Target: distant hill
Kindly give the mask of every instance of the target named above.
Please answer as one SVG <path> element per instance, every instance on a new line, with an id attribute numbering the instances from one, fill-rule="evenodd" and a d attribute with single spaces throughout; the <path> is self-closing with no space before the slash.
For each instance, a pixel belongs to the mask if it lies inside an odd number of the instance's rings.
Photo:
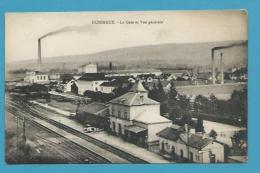
<path id="1" fill-rule="evenodd" d="M 241 45 L 230 48 L 229 49 L 221 50 L 224 54 L 224 63 L 226 67 L 230 67 L 242 65 L 244 66 L 247 65 L 247 42 L 243 41 L 225 41 L 221 42 L 199 43 L 174 43 L 155 45 L 150 45 L 133 47 L 123 48 L 99 52 L 98 53 L 82 55 L 72 55 L 57 57 L 46 57 L 42 58 L 43 66 L 44 69 L 55 69 L 64 67 L 70 69 L 77 68 L 77 66 L 90 62 L 95 62 L 104 65 L 108 65 L 109 60 L 114 64 L 121 65 L 125 65 L 130 68 L 133 67 L 145 68 L 156 67 L 171 67 L 184 65 L 185 66 L 192 66 L 196 65 L 205 66 L 209 66 L 211 57 L 211 48 L 218 46 L 224 46 L 235 43 L 246 43 L 243 45 Z M 16 69 L 27 68 L 31 69 L 37 67 L 37 58 L 32 60 L 28 60 L 6 64 L 8 69 L 14 70 Z"/>

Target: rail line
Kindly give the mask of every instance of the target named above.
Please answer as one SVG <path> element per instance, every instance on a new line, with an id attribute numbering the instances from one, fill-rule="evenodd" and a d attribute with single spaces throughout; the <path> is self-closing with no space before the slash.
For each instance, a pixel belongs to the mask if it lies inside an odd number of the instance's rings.
<path id="1" fill-rule="evenodd" d="M 65 150 L 68 157 L 68 156 L 77 162 L 72 162 L 75 163 L 87 163 L 86 161 L 86 157 L 90 163 L 110 163 L 112 162 L 102 156 L 89 150 L 85 148 L 80 146 L 72 141 L 70 141 L 57 133 L 51 130 L 35 121 L 27 115 L 18 110 L 18 109 L 14 107 L 10 108 L 7 108 L 7 110 L 15 116 L 20 119 L 24 116 L 27 123 L 30 122 L 30 124 L 37 128 L 44 129 L 44 130 L 49 132 L 50 133 L 54 136 L 64 140 L 66 141 L 66 146 L 62 146 L 56 145 L 53 143 L 52 143 L 47 139 L 40 137 L 41 139 L 45 140 L 45 142 L 49 141 L 48 144 L 53 146 L 54 147 Z M 84 160 L 81 159 L 84 158 Z"/>
<path id="2" fill-rule="evenodd" d="M 18 106 L 23 110 L 24 110 L 28 111 L 31 115 L 47 122 L 70 133 L 79 137 L 89 142 L 94 144 L 99 147 L 104 149 L 119 156 L 124 159 L 127 160 L 132 163 L 150 163 L 146 161 L 130 154 L 124 151 L 113 146 L 96 139 L 86 134 L 67 126 L 54 120 L 50 119 L 45 115 L 41 112 L 38 110 L 32 108 L 35 106 L 30 106 L 27 104 L 23 102 L 21 102 L 21 104 L 15 103 L 17 107 Z"/>

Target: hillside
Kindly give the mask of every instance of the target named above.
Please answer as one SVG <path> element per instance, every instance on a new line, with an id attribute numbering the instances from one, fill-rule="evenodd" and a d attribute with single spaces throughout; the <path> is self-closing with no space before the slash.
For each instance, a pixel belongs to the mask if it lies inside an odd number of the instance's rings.
<path id="1" fill-rule="evenodd" d="M 100 52 L 92 54 L 80 55 L 71 55 L 59 57 L 43 57 L 43 68 L 48 69 L 55 69 L 64 67 L 69 69 L 73 69 L 82 64 L 90 62 L 95 62 L 99 64 L 108 64 L 109 60 L 113 62 L 113 64 L 122 65 L 127 65 L 128 68 L 135 67 L 143 67 L 147 68 L 152 67 L 168 67 L 182 65 L 188 66 L 192 66 L 197 65 L 206 66 L 210 65 L 211 53 L 211 48 L 218 46 L 224 46 L 235 43 L 243 43 L 246 41 L 222 41 L 224 42 L 201 43 L 173 43 L 157 45 L 137 46 L 138 47 L 123 48 Z M 247 65 L 247 44 L 244 44 L 227 49 L 221 50 L 224 54 L 224 63 L 226 67 L 232 67 L 238 65 Z M 34 60 L 29 60 L 17 62 L 10 64 L 6 64 L 8 69 L 15 70 L 13 69 L 30 68 L 37 68 L 37 59 L 32 59 Z"/>

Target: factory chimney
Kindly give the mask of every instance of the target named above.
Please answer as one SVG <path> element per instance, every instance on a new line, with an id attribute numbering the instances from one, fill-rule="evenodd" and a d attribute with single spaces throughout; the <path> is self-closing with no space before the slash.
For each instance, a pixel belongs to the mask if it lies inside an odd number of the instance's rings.
<path id="1" fill-rule="evenodd" d="M 215 84 L 215 66 L 214 53 L 214 49 L 212 49 L 211 52 L 211 61 L 212 75 L 212 84 Z"/>
<path id="2" fill-rule="evenodd" d="M 41 71 L 42 58 L 41 60 L 42 57 L 41 56 L 41 38 L 39 38 L 38 41 L 38 70 Z"/>
<path id="3" fill-rule="evenodd" d="M 223 84 L 224 84 L 224 78 L 223 65 L 223 54 L 221 51 L 220 56 L 220 83 Z"/>

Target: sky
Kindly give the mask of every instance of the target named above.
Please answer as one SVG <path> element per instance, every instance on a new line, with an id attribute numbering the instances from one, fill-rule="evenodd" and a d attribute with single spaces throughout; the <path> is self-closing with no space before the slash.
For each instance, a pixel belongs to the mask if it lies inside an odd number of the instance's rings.
<path id="1" fill-rule="evenodd" d="M 43 37 L 42 42 L 42 57 L 51 57 L 94 53 L 102 51 L 126 47 L 130 47 L 144 45 L 152 45 L 168 43 L 183 43 L 206 42 L 237 40 L 247 40 L 247 13 L 244 11 L 168 11 L 124 12 L 62 12 L 56 13 L 6 13 L 5 18 L 5 52 L 6 62 L 11 62 L 32 59 L 37 59 L 38 53 L 37 42 L 38 38 Z M 92 22 L 98 20 L 114 21 L 116 24 L 93 24 Z M 161 23 L 156 23 L 148 24 L 151 21 L 158 21 Z M 126 23 L 130 21 L 137 22 L 133 24 Z M 141 23 L 141 21 L 146 22 L 148 23 Z"/>

